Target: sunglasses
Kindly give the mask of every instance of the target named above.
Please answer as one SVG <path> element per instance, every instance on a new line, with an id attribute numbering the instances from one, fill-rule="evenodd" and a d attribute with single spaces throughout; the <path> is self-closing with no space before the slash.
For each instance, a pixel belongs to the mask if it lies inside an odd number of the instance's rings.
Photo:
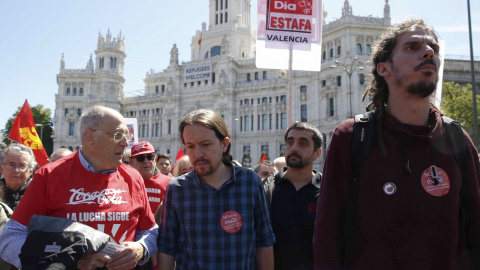
<path id="1" fill-rule="evenodd" d="M 151 154 L 149 155 L 142 155 L 134 157 L 138 162 L 142 162 L 146 159 L 144 158 L 147 158 L 147 160 L 151 161 L 155 159 L 156 155 L 155 154 Z"/>

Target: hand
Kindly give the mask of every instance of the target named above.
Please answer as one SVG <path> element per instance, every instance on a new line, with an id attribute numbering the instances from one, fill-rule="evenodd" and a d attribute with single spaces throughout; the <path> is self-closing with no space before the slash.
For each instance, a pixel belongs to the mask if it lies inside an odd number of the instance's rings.
<path id="1" fill-rule="evenodd" d="M 79 260 L 77 264 L 77 269 L 84 270 L 95 270 L 93 269 L 104 267 L 108 262 L 112 260 L 108 255 L 106 255 L 99 253 L 93 253 Z"/>
<path id="2" fill-rule="evenodd" d="M 121 251 L 117 252 L 107 264 L 106 267 L 110 270 L 116 270 L 133 269 L 142 258 L 143 256 L 144 247 L 140 243 L 134 242 L 123 242 L 122 244 L 126 248 Z"/>

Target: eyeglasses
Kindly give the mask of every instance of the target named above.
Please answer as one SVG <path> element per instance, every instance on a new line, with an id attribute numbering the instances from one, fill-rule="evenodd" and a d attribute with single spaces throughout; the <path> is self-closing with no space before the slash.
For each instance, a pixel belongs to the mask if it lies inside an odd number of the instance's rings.
<path id="1" fill-rule="evenodd" d="M 97 131 L 101 132 L 105 134 L 113 135 L 114 142 L 115 141 L 120 141 L 124 139 L 125 138 L 127 142 L 130 142 L 132 140 L 133 136 L 134 135 L 129 133 L 125 134 L 121 132 L 117 132 L 113 133 L 105 132 L 106 131 L 92 129 L 90 130 Z"/>
<path id="2" fill-rule="evenodd" d="M 31 167 L 27 164 L 18 164 L 18 165 L 11 163 L 3 163 L 6 169 L 10 170 L 14 170 L 17 169 L 21 172 L 23 172 L 27 170 L 27 169 Z"/>
<path id="3" fill-rule="evenodd" d="M 147 160 L 151 161 L 155 159 L 156 155 L 155 154 L 151 154 L 149 155 L 142 155 L 134 157 L 138 162 L 142 162 L 146 159 L 144 158 L 147 158 Z"/>

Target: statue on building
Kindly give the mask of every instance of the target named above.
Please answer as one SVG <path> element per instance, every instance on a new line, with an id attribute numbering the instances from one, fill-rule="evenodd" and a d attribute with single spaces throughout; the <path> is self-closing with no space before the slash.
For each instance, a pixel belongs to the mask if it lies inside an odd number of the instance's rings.
<path id="1" fill-rule="evenodd" d="M 178 54 L 178 49 L 175 44 L 174 43 L 170 53 L 171 55 L 170 62 L 170 66 L 178 66 L 178 62 L 179 62 L 178 58 L 179 52 Z"/>
<path id="2" fill-rule="evenodd" d="M 221 42 L 221 54 L 223 55 L 230 56 L 231 44 L 226 34 L 225 34 Z"/>

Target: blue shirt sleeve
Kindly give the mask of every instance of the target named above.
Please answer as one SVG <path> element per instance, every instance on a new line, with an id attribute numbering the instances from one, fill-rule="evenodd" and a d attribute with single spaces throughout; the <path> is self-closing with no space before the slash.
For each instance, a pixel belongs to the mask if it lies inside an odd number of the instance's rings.
<path id="1" fill-rule="evenodd" d="M 138 231 L 136 232 L 135 237 L 135 241 L 138 242 L 143 245 L 146 249 L 147 255 L 144 259 L 143 261 L 139 261 L 139 264 L 142 265 L 147 262 L 150 258 L 151 255 L 156 253 L 158 251 L 157 246 L 158 230 L 158 226 L 155 224 L 152 228 L 148 230 Z"/>
<path id="2" fill-rule="evenodd" d="M 12 219 L 10 219 L 5 225 L 2 232 L 0 236 L 0 255 L 2 259 L 20 269 L 21 267 L 21 263 L 19 257 L 20 252 L 21 254 L 21 249 L 26 240 L 28 232 L 28 228 L 22 224 Z"/>
<path id="3" fill-rule="evenodd" d="M 254 208 L 255 222 L 256 244 L 257 247 L 265 247 L 272 246 L 275 242 L 275 237 L 271 225 L 264 191 L 261 180 L 257 177 L 255 182 L 255 186 L 258 190 L 257 193 L 256 204 Z"/>
<path id="4" fill-rule="evenodd" d="M 159 225 L 158 246 L 158 251 L 175 257 L 176 251 L 176 244 L 178 240 L 177 237 L 178 233 L 177 230 L 179 225 L 178 222 L 173 204 L 174 195 L 172 195 L 174 188 L 172 184 L 173 180 L 168 186 L 166 192 L 163 203 L 163 208 L 161 216 L 161 221 Z"/>

